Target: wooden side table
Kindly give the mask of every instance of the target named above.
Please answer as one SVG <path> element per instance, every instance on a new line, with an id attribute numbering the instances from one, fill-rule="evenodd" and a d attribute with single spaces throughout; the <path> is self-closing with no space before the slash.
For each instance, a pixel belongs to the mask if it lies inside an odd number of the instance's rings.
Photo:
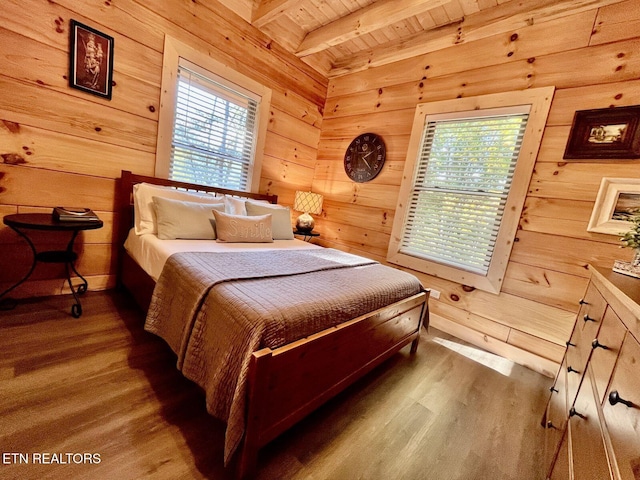
<path id="1" fill-rule="evenodd" d="M 64 263 L 66 268 L 67 280 L 75 301 L 71 309 L 72 317 L 79 318 L 82 314 L 82 307 L 78 296 L 87 292 L 88 282 L 77 270 L 75 266 L 77 255 L 73 249 L 76 237 L 80 231 L 97 229 L 103 227 L 103 222 L 99 220 L 78 220 L 66 222 L 55 220 L 51 214 L 37 213 L 25 213 L 8 215 L 4 217 L 3 223 L 11 228 L 27 241 L 33 253 L 33 262 L 27 274 L 15 284 L 0 294 L 0 299 L 27 280 L 33 272 L 38 262 L 49 263 Z M 73 233 L 65 250 L 58 250 L 38 252 L 26 232 L 29 230 L 51 231 L 62 232 L 67 231 Z M 71 279 L 71 271 L 84 282 L 74 289 Z"/>

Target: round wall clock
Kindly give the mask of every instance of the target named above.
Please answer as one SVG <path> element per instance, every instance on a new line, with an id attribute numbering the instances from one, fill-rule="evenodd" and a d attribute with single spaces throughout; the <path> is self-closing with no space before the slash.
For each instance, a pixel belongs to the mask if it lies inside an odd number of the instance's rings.
<path id="1" fill-rule="evenodd" d="M 349 178 L 356 182 L 367 182 L 377 176 L 381 170 L 386 158 L 386 147 L 381 137 L 373 133 L 364 133 L 356 137 L 350 144 L 346 151 L 344 159 L 344 169 Z"/>

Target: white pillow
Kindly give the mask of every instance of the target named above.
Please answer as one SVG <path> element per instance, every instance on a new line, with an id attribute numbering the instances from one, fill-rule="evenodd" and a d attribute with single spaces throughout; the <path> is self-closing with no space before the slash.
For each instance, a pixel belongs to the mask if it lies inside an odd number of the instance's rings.
<path id="1" fill-rule="evenodd" d="M 232 215 L 248 215 L 245 208 L 245 204 L 246 198 L 237 198 L 226 196 L 223 199 L 225 206 L 225 213 Z"/>
<path id="2" fill-rule="evenodd" d="M 135 233 L 139 235 L 150 233 L 156 234 L 157 230 L 155 209 L 153 203 L 153 197 L 156 196 L 171 199 L 218 205 L 223 204 L 224 200 L 205 193 L 189 192 L 181 191 L 171 187 L 161 186 L 144 183 L 140 183 L 133 186 L 134 208 L 134 213 L 135 219 L 134 223 Z"/>
<path id="3" fill-rule="evenodd" d="M 254 216 L 238 215 L 231 215 L 213 210 L 216 223 L 217 241 L 222 242 L 261 243 L 273 243 L 272 226 L 272 219 L 271 215 Z"/>
<path id="4" fill-rule="evenodd" d="M 225 207 L 225 213 L 235 215 L 247 215 L 247 213 L 245 204 L 247 201 L 262 204 L 271 205 L 268 201 L 264 200 L 250 199 L 242 197 L 241 198 L 226 196 L 224 197 Z"/>
<path id="5" fill-rule="evenodd" d="M 176 239 L 208 239 L 212 240 L 216 238 L 215 229 L 215 219 L 212 210 L 224 211 L 224 204 L 215 205 L 177 200 L 154 196 L 153 200 L 156 211 L 157 221 L 157 231 L 158 238 L 163 240 Z"/>
<path id="6" fill-rule="evenodd" d="M 294 239 L 293 230 L 291 220 L 290 208 L 279 205 L 256 203 L 249 201 L 245 202 L 247 213 L 248 216 L 272 214 L 272 220 L 273 240 L 287 240 Z"/>

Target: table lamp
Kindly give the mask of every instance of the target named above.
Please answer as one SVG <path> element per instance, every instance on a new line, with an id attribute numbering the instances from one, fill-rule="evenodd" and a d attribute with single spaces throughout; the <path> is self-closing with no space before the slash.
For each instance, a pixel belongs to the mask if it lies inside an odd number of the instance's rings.
<path id="1" fill-rule="evenodd" d="M 320 194 L 309 192 L 296 191 L 295 196 L 293 209 L 300 212 L 304 212 L 296 219 L 296 228 L 298 231 L 308 233 L 312 231 L 315 225 L 314 218 L 309 214 L 320 214 L 322 211 L 323 196 Z"/>

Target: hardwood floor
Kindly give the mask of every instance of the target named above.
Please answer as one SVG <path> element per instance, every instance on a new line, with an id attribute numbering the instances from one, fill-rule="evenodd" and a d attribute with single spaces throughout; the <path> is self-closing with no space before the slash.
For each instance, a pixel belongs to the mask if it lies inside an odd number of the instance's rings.
<path id="1" fill-rule="evenodd" d="M 13 311 L 0 313 L 0 479 L 232 479 L 232 472 L 222 465 L 224 426 L 205 412 L 203 393 L 176 371 L 174 357 L 163 341 L 142 330 L 144 315 L 134 307 L 128 296 L 115 292 L 88 293 L 83 300 L 84 315 L 78 320 L 69 315 L 70 297 L 56 297 L 21 302 Z M 333 479 L 534 480 L 543 478 L 539 467 L 544 446 L 541 418 L 552 380 L 434 330 L 423 336 L 417 354 L 411 357 L 406 349 L 261 450 L 257 479 Z M 85 454 L 94 463 L 73 463 L 86 457 L 68 454 Z"/>

